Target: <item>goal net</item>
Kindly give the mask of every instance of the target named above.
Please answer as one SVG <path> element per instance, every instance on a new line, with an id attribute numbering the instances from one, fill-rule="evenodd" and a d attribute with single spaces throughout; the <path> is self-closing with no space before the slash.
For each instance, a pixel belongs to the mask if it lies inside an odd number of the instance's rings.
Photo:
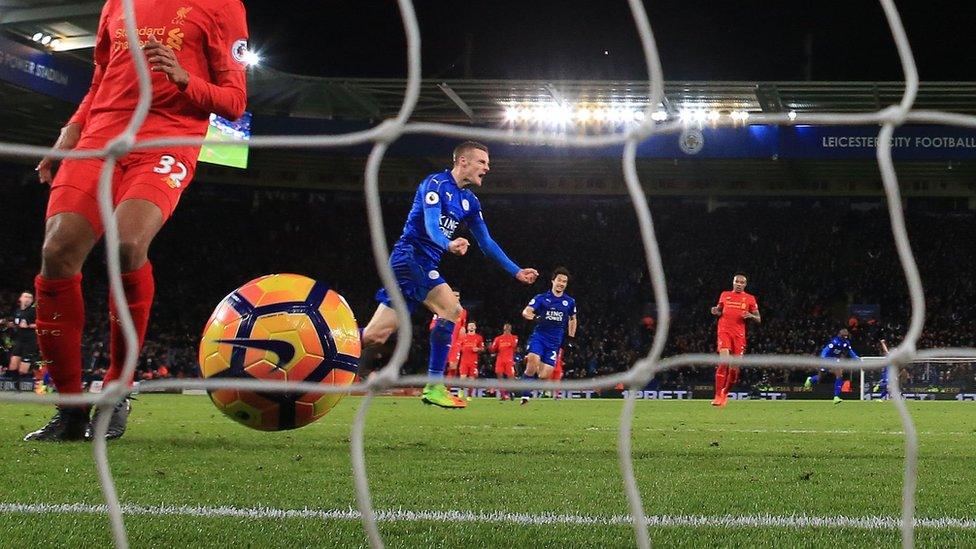
<path id="1" fill-rule="evenodd" d="M 898 369 L 899 386 L 902 392 L 902 397 L 911 400 L 941 400 L 976 401 L 976 358 L 961 356 L 947 356 L 942 358 L 930 359 L 918 358 L 907 362 Z M 860 400 L 874 400 L 891 398 L 887 386 L 890 372 L 882 370 L 870 370 L 860 369 L 858 373 Z M 866 357 L 873 361 L 884 361 L 884 357 Z"/>
<path id="2" fill-rule="evenodd" d="M 703 354 L 661 357 L 670 322 L 668 294 L 652 219 L 635 163 L 638 144 L 655 134 L 680 134 L 696 123 L 730 127 L 748 122 L 741 116 L 705 120 L 661 120 L 654 114 L 663 98 L 664 77 L 652 28 L 641 0 L 628 0 L 646 61 L 648 99 L 640 122 L 619 132 L 594 135 L 558 134 L 543 130 L 507 130 L 409 122 L 419 98 L 421 79 L 421 34 L 411 0 L 397 0 L 406 35 L 407 85 L 399 115 L 367 130 L 340 135 L 254 136 L 249 143 L 252 148 L 322 148 L 372 144 L 365 170 L 365 193 L 375 266 L 397 310 L 400 332 L 394 352 L 379 374 L 349 388 L 327 387 L 317 384 L 214 379 L 148 381 L 143 388 L 256 389 L 263 391 L 320 393 L 358 391 L 365 393 L 351 430 L 351 450 L 358 508 L 371 546 L 383 546 L 372 502 L 365 461 L 364 434 L 367 412 L 376 393 L 395 387 L 419 386 L 430 380 L 425 376 L 400 376 L 400 366 L 404 363 L 413 336 L 405 303 L 387 261 L 390 251 L 380 210 L 379 172 L 389 145 L 405 134 L 424 134 L 485 141 L 579 148 L 623 146 L 622 164 L 626 187 L 635 209 L 644 255 L 653 283 L 653 298 L 659 315 L 650 352 L 625 372 L 597 378 L 552 382 L 520 380 L 458 380 L 456 386 L 481 388 L 573 390 L 610 388 L 620 385 L 632 389 L 622 408 L 616 448 L 637 546 L 649 547 L 649 521 L 636 483 L 631 452 L 631 429 L 636 400 L 633 395 L 656 373 L 676 367 L 727 362 L 735 366 L 809 368 L 826 366 L 816 357 L 755 355 L 729 360 Z M 902 101 L 877 111 L 854 114 L 810 113 L 763 114 L 749 117 L 748 123 L 786 125 L 879 124 L 877 159 L 887 203 L 893 237 L 910 296 L 911 318 L 901 343 L 883 360 L 841 364 L 848 369 L 862 368 L 870 375 L 889 365 L 908 368 L 909 373 L 942 357 L 969 357 L 976 360 L 976 349 L 916 350 L 925 314 L 925 299 L 905 225 L 902 201 L 890 151 L 895 128 L 910 121 L 976 127 L 976 117 L 940 112 L 911 110 L 920 84 L 911 48 L 893 0 L 881 0 L 905 77 Z M 148 113 L 151 98 L 150 81 L 145 59 L 135 54 L 141 95 L 127 129 L 101 151 L 69 151 L 0 142 L 0 155 L 36 158 L 47 156 L 63 158 L 104 157 L 98 197 L 103 222 L 110 287 L 127 343 L 123 379 L 132 376 L 136 366 L 136 334 L 125 302 L 120 275 L 118 227 L 113 219 L 110 180 L 115 161 L 130 151 L 159 146 L 202 145 L 202 138 L 160 139 L 136 143 L 135 134 Z M 901 530 L 904 547 L 914 544 L 916 463 L 918 444 L 911 419 L 900 395 L 899 375 L 889 376 L 889 392 L 901 415 L 905 434 L 905 464 L 903 476 Z M 104 438 L 111 414 L 103 414 L 95 426 L 93 451 L 116 545 L 125 548 L 128 544 L 123 516 L 106 451 Z M 55 404 L 96 404 L 110 407 L 124 398 L 131 389 L 115 383 L 101 393 L 76 396 L 0 394 L 0 400 Z M 129 50 L 139 52 L 132 0 L 123 0 Z"/>

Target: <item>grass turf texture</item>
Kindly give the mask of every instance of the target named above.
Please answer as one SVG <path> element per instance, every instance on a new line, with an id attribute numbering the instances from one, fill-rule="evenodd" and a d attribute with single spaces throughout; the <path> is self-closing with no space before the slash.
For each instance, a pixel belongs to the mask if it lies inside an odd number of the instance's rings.
<path id="1" fill-rule="evenodd" d="M 896 410 L 887 402 L 732 402 L 721 411 L 702 401 L 638 402 L 634 426 L 634 458 L 640 487 L 648 515 L 899 516 L 904 442 Z M 466 410 L 448 411 L 420 405 L 419 399 L 379 398 L 373 404 L 367 423 L 367 461 L 375 508 L 382 510 L 508 512 L 606 517 L 628 514 L 617 462 L 616 435 L 621 401 L 534 401 L 529 407 L 477 398 Z M 349 427 L 360 399 L 348 397 L 321 421 L 299 430 L 276 433 L 253 432 L 220 415 L 205 396 L 143 395 L 135 402 L 126 437 L 109 444 L 109 458 L 123 504 L 329 510 L 356 507 L 349 454 Z M 88 443 L 55 444 L 21 443 L 22 435 L 47 421 L 49 408 L 3 403 L 0 430 L 0 475 L 5 480 L 0 503 L 103 503 Z M 285 519 L 128 515 L 125 520 L 133 547 L 232 547 L 361 546 L 367 543 L 358 520 Z M 909 402 L 921 439 L 917 517 L 976 518 L 976 428 L 973 405 L 953 402 Z M 381 523 L 380 528 L 389 546 L 633 546 L 633 533 L 627 525 L 519 524 L 420 521 Z M 669 545 L 877 546 L 898 544 L 898 531 L 843 528 L 709 527 L 651 527 L 652 541 Z M 0 547 L 102 547 L 111 543 L 106 514 L 0 514 Z M 921 528 L 916 535 L 919 545 L 976 546 L 976 530 Z"/>

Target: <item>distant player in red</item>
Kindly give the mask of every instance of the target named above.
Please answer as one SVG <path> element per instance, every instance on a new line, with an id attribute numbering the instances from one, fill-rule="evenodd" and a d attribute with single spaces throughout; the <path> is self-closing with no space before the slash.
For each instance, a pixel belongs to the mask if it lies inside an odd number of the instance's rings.
<path id="1" fill-rule="evenodd" d="M 466 332 L 461 340 L 460 373 L 461 378 L 478 378 L 478 361 L 479 355 L 485 351 L 484 339 L 483 336 L 477 333 L 477 327 L 475 322 L 468 322 Z M 470 388 L 466 388 L 464 392 L 466 397 L 470 400 L 474 390 Z"/>
<path id="2" fill-rule="evenodd" d="M 464 327 L 467 325 L 467 311 L 462 308 L 459 320 L 455 323 L 455 327 L 452 333 L 451 347 L 449 351 L 448 358 L 446 377 L 459 377 L 459 365 L 461 354 L 461 345 L 465 331 Z"/>
<path id="3" fill-rule="evenodd" d="M 506 322 L 503 326 L 503 334 L 500 335 L 493 339 L 489 351 L 496 354 L 495 367 L 495 372 L 496 378 L 502 379 L 504 378 L 515 379 L 514 354 L 518 345 L 518 337 L 512 333 L 512 325 Z M 503 400 L 509 400 L 510 398 L 508 391 L 503 390 L 499 390 L 499 398 Z"/>
<path id="4" fill-rule="evenodd" d="M 242 115 L 246 104 L 246 60 L 248 32 L 242 0 L 134 0 L 139 44 L 152 72 L 152 108 L 137 134 L 137 140 L 175 136 L 205 136 L 211 112 L 234 121 Z M 40 274 L 36 277 L 38 337 L 41 355 L 60 394 L 73 394 L 82 392 L 81 339 L 85 320 L 80 273 L 87 256 L 104 232 L 96 201 L 98 177 L 103 161 L 99 159 L 65 160 L 52 179 L 53 158 L 43 158 L 36 168 L 41 181 L 51 185 Z M 136 150 L 117 160 L 112 177 L 113 212 L 119 229 L 123 287 L 141 346 L 145 334 L 154 293 L 154 280 L 147 252 L 151 243 L 176 206 L 183 191 L 193 178 L 199 146 Z M 90 90 L 57 139 L 56 149 L 95 149 L 103 147 L 126 127 L 138 100 L 138 78 L 125 35 L 122 0 L 107 0 L 102 10 L 95 39 L 95 68 Z M 25 436 L 25 440 L 56 441 L 85 439 L 89 430 L 89 408 L 61 407 L 46 426 Z M 106 383 L 120 378 L 125 350 L 119 324 L 111 321 L 111 358 Z M 124 431 L 130 407 L 128 398 L 113 409 L 94 411 L 113 414 L 108 438 L 118 438 Z M 111 318 L 118 318 L 110 299 Z"/>
<path id="5" fill-rule="evenodd" d="M 549 378 L 550 381 L 558 381 L 562 379 L 564 373 L 563 368 L 564 363 L 563 360 L 564 350 L 561 348 L 558 353 L 555 365 L 553 370 Z M 559 391 L 553 391 L 552 395 L 554 399 L 559 399 Z"/>
<path id="6" fill-rule="evenodd" d="M 446 368 L 445 377 L 458 377 L 458 366 L 460 358 L 460 344 L 467 318 L 467 311 L 462 307 L 459 319 L 455 324 L 452 334 L 451 344 L 448 356 Z M 438 316 L 435 314 L 432 319 L 428 330 L 432 330 L 436 327 Z M 454 290 L 454 294 L 460 302 L 460 293 Z"/>
<path id="7" fill-rule="evenodd" d="M 732 291 L 721 292 L 717 305 L 711 308 L 711 313 L 719 318 L 717 329 L 717 347 L 719 355 L 726 357 L 731 355 L 742 356 L 746 348 L 746 319 L 758 323 L 762 322 L 755 296 L 745 292 L 747 277 L 743 274 L 737 274 L 733 276 Z M 739 380 L 739 367 L 730 368 L 727 364 L 721 364 L 716 368 L 715 381 L 715 396 L 711 405 L 721 407 L 727 404 L 728 391 Z"/>
<path id="8" fill-rule="evenodd" d="M 563 376 L 563 349 L 560 349 L 557 358 L 553 371 L 549 379 L 553 381 L 559 381 Z"/>

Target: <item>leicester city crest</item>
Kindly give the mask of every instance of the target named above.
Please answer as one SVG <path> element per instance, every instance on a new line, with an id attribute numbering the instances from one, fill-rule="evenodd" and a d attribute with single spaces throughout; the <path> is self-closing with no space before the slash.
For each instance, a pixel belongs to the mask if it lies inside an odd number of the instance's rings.
<path id="1" fill-rule="evenodd" d="M 679 140 L 679 146 L 682 152 L 686 154 L 693 155 L 699 153 L 702 149 L 704 145 L 704 137 L 701 130 L 693 128 L 685 129 L 680 135 Z"/>

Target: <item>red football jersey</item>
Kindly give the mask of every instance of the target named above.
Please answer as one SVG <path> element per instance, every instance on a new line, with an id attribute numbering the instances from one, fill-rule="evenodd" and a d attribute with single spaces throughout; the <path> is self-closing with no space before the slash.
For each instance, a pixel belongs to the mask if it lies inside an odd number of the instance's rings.
<path id="1" fill-rule="evenodd" d="M 733 291 L 723 291 L 720 296 L 717 305 L 722 307 L 722 314 L 719 319 L 718 326 L 718 331 L 727 331 L 733 334 L 737 334 L 744 335 L 746 331 L 745 321 L 743 317 L 746 312 L 753 313 L 758 312 L 758 306 L 755 296 L 745 292 L 737 293 Z"/>
<path id="2" fill-rule="evenodd" d="M 475 333 L 467 333 L 462 336 L 461 345 L 461 364 L 473 364 L 477 362 L 478 354 L 484 351 L 484 339 L 482 335 Z"/>
<path id="3" fill-rule="evenodd" d="M 513 334 L 502 334 L 494 338 L 490 347 L 490 351 L 497 354 L 496 361 L 496 365 L 504 365 L 514 363 L 514 355 L 518 342 L 518 337 Z"/>
<path id="4" fill-rule="evenodd" d="M 180 65 L 191 77 L 182 91 L 161 72 L 151 72 L 152 98 L 151 108 L 137 135 L 138 139 L 172 136 L 202 136 L 206 133 L 210 112 L 234 120 L 241 116 L 246 104 L 246 64 L 244 59 L 248 36 L 245 11 L 241 0 L 134 0 L 137 34 L 140 45 L 148 44 L 150 36 L 172 49 Z M 139 91 L 138 79 L 127 41 L 121 0 L 108 0 L 103 7 L 97 32 L 94 55 L 95 70 L 90 90 L 70 121 L 84 125 L 78 148 L 99 148 L 125 128 L 137 103 Z"/>

